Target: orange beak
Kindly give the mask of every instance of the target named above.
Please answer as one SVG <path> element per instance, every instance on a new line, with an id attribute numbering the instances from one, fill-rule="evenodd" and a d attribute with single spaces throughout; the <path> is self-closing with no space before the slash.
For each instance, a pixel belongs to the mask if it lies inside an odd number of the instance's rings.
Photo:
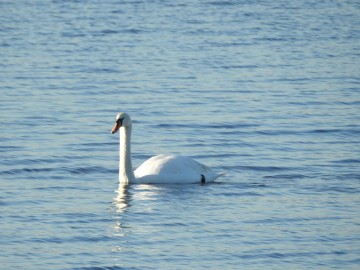
<path id="1" fill-rule="evenodd" d="M 121 126 L 122 125 L 118 122 L 117 121 L 112 129 L 111 133 L 113 134 L 117 132 Z"/>

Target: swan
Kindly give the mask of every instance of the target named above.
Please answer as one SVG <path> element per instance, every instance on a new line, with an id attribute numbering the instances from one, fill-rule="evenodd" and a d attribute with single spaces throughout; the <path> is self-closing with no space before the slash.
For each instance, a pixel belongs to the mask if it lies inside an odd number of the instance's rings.
<path id="1" fill-rule="evenodd" d="M 223 173 L 217 173 L 207 166 L 196 161 L 189 157 L 173 155 L 166 155 L 162 154 L 154 156 L 147 160 L 134 171 L 133 172 L 131 157 L 131 138 L 132 122 L 130 116 L 123 112 L 117 113 L 115 124 L 112 130 L 112 134 L 115 134 L 118 130 L 120 135 L 119 153 L 120 157 L 119 162 L 119 180 L 121 184 L 129 184 L 133 183 L 140 184 L 179 184 L 202 183 L 212 182 L 219 177 L 223 175 Z"/>

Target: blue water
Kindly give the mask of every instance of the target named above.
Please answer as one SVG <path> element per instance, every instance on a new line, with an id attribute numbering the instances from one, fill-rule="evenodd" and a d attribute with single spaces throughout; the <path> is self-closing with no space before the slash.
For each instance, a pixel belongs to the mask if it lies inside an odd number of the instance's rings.
<path id="1" fill-rule="evenodd" d="M 360 40 L 360 3 L 352 0 L 306 1 L 206 1 L 36 0 L 0 1 L 0 212 L 0 264 L 2 269 L 305 269 L 360 269 L 360 76 L 359 72 Z M 214 184 L 196 185 L 131 185 L 122 190 L 118 185 L 118 137 L 110 133 L 117 111 L 126 111 L 133 119 L 133 165 L 138 166 L 150 156 L 161 153 L 186 155 L 227 174 Z"/>

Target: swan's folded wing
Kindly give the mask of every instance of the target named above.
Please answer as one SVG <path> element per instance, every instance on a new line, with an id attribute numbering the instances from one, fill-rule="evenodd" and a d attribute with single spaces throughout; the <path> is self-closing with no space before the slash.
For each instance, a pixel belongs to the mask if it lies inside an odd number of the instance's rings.
<path id="1" fill-rule="evenodd" d="M 202 175 L 204 176 L 206 182 L 212 182 L 221 175 L 216 173 L 210 168 L 205 165 L 198 162 L 188 157 L 169 155 L 159 155 L 151 158 L 144 162 L 135 172 L 136 182 L 139 183 L 198 183 L 202 181 Z"/>

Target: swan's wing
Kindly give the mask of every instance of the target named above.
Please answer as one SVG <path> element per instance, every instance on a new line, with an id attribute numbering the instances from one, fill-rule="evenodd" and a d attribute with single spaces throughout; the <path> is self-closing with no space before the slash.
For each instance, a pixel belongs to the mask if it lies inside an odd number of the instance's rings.
<path id="1" fill-rule="evenodd" d="M 146 161 L 134 172 L 138 183 L 198 183 L 202 181 L 202 175 L 205 182 L 212 182 L 221 175 L 217 174 L 210 168 L 205 165 L 198 162 L 188 157 L 168 155 L 159 155 L 151 158 Z"/>

